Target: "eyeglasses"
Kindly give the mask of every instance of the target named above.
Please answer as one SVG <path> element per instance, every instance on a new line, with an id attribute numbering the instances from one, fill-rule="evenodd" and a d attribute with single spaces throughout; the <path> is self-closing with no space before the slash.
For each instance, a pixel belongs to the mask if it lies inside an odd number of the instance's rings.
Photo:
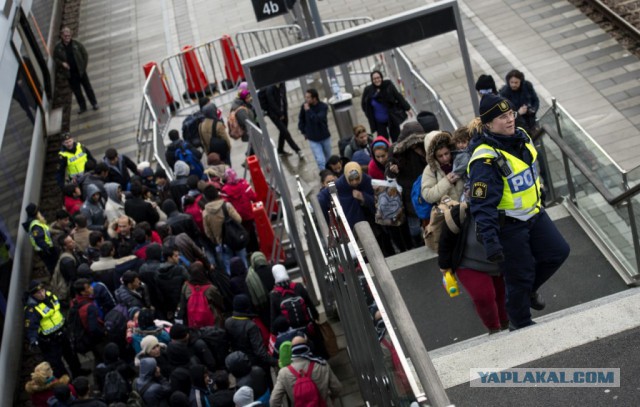
<path id="1" fill-rule="evenodd" d="M 517 118 L 518 114 L 516 111 L 509 111 L 497 117 L 497 119 L 505 121 L 507 121 L 511 119 L 515 119 L 514 120 Z"/>

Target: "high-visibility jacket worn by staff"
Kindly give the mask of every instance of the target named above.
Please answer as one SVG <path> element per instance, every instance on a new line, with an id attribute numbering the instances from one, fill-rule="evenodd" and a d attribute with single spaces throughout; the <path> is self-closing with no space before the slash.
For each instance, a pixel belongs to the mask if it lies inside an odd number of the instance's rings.
<path id="1" fill-rule="evenodd" d="M 532 162 L 528 163 L 508 152 L 483 143 L 476 147 L 468 164 L 468 171 L 474 161 L 479 160 L 492 161 L 500 170 L 503 180 L 502 197 L 496 209 L 505 211 L 506 216 L 525 221 L 532 217 L 540 211 L 541 201 L 540 181 L 536 168 L 537 152 L 530 139 L 524 145 L 531 155 Z M 472 185 L 471 197 L 480 197 L 487 192 L 487 186 L 479 183 Z"/>
<path id="2" fill-rule="evenodd" d="M 46 223 L 42 222 L 36 218 L 30 223 L 29 228 L 29 238 L 31 243 L 33 247 L 36 251 L 42 251 L 53 247 L 53 244 L 50 232 L 49 227 Z M 46 247 L 41 247 L 44 245 Z M 37 229 L 40 228 L 41 230 Z"/>
<path id="3" fill-rule="evenodd" d="M 60 309 L 60 303 L 57 297 L 49 291 L 46 291 L 44 301 L 38 301 L 30 296 L 25 307 L 25 325 L 27 332 L 27 337 L 30 343 L 37 341 L 38 335 L 45 336 L 58 332 L 64 326 L 64 317 Z"/>
<path id="4" fill-rule="evenodd" d="M 84 173 L 85 165 L 88 159 L 88 156 L 83 146 L 79 142 L 75 142 L 75 149 L 73 152 L 69 151 L 60 151 L 59 155 L 67 159 L 67 163 L 66 170 L 68 178 L 71 178 L 77 175 Z"/>

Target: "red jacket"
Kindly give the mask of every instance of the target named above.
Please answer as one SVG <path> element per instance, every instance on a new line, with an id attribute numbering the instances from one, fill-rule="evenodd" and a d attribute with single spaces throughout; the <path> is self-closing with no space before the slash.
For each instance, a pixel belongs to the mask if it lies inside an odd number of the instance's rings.
<path id="1" fill-rule="evenodd" d="M 79 211 L 83 203 L 84 202 L 80 199 L 76 199 L 72 197 L 66 196 L 64 198 L 64 206 L 66 211 L 72 216 Z"/>
<path id="2" fill-rule="evenodd" d="M 256 194 L 246 180 L 238 177 L 238 182 L 231 184 L 225 184 L 222 188 L 222 196 L 225 201 L 231 203 L 241 217 L 243 221 L 249 220 L 253 220 L 254 216 L 252 206 L 252 202 L 258 201 L 257 200 Z"/>
<path id="3" fill-rule="evenodd" d="M 384 166 L 380 165 L 375 159 L 375 154 L 373 146 L 377 143 L 381 142 L 387 145 L 387 150 L 389 155 L 388 158 L 390 158 L 390 153 L 391 151 L 390 144 L 386 138 L 381 136 L 377 136 L 374 140 L 371 145 L 371 153 L 372 157 L 369 163 L 367 172 L 369 176 L 373 179 L 384 180 L 386 179 L 384 171 L 385 170 Z"/>

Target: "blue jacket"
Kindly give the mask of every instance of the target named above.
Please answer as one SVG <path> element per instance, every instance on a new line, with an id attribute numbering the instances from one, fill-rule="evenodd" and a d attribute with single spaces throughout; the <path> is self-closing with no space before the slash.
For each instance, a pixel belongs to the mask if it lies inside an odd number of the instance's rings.
<path id="1" fill-rule="evenodd" d="M 322 141 L 330 137 L 327 118 L 328 110 L 328 105 L 319 101 L 316 105 L 311 105 L 309 109 L 305 110 L 303 105 L 300 110 L 299 116 L 298 127 L 300 131 L 308 140 L 317 142 Z"/>
<path id="2" fill-rule="evenodd" d="M 500 230 L 498 211 L 498 206 L 502 198 L 504 185 L 501 173 L 493 161 L 477 160 L 470 165 L 469 180 L 472 191 L 475 183 L 485 183 L 487 191 L 485 198 L 478 198 L 471 196 L 470 201 L 471 213 L 476 222 L 476 233 L 482 238 L 487 258 L 503 250 L 498 238 Z M 514 136 L 501 136 L 486 132 L 482 134 L 476 134 L 469 144 L 468 151 L 472 152 L 481 144 L 485 143 L 496 148 L 507 152 L 521 159 L 525 162 L 531 163 L 533 159 L 529 151 L 524 145 L 529 141 L 528 136 L 518 128 Z"/>
<path id="3" fill-rule="evenodd" d="M 352 192 L 354 188 L 349 185 L 344 175 L 340 176 L 335 183 L 339 200 L 350 227 L 353 228 L 355 224 L 361 221 L 365 221 L 372 220 L 375 213 L 375 207 L 374 194 L 371 182 L 371 178 L 366 174 L 362 174 L 362 180 L 356 189 L 362 192 L 364 199 L 363 205 L 358 200 L 353 197 Z M 325 188 L 318 194 L 318 199 L 324 215 L 329 223 L 328 213 L 331 199 L 329 189 Z"/>

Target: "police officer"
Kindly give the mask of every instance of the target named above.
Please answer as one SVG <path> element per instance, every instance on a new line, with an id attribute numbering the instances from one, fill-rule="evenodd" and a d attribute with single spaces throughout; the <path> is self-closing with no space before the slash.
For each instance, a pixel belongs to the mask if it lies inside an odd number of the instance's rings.
<path id="1" fill-rule="evenodd" d="M 77 177 L 83 174 L 85 170 L 85 163 L 90 160 L 96 162 L 90 151 L 85 146 L 80 143 L 75 141 L 69 133 L 65 133 L 62 137 L 62 142 L 59 154 L 58 168 L 57 170 L 56 179 L 60 187 L 63 188 L 65 183 L 69 181 L 75 181 Z"/>
<path id="2" fill-rule="evenodd" d="M 537 168 L 537 153 L 529 136 L 523 129 L 515 127 L 516 113 L 508 100 L 500 96 L 487 94 L 480 101 L 480 122 L 476 123 L 475 134 L 468 148 L 473 152 L 469 165 L 471 213 L 476 222 L 476 232 L 483 245 L 488 260 L 499 264 L 505 280 L 507 294 L 506 305 L 511 329 L 518 329 L 533 324 L 530 308 L 541 310 L 546 306 L 538 291 L 541 285 L 551 277 L 567 258 L 570 248 L 542 207 L 541 186 Z"/>
<path id="3" fill-rule="evenodd" d="M 29 203 L 25 210 L 27 214 L 27 219 L 22 225 L 25 230 L 28 234 L 31 243 L 34 249 L 44 263 L 50 274 L 53 274 L 58 258 L 58 253 L 56 249 L 48 226 L 44 218 L 39 211 L 37 205 L 33 203 Z"/>
<path id="4" fill-rule="evenodd" d="M 65 319 L 60 309 L 60 303 L 57 297 L 49 291 L 45 290 L 44 286 L 35 280 L 30 282 L 25 308 L 25 323 L 26 335 L 31 351 L 35 351 L 39 348 L 42 352 L 44 359 L 51 364 L 56 378 L 68 373 L 62 361 L 63 356 L 75 377 L 88 373 L 80 367 L 80 363 L 76 354 L 73 350 L 64 328 Z"/>

